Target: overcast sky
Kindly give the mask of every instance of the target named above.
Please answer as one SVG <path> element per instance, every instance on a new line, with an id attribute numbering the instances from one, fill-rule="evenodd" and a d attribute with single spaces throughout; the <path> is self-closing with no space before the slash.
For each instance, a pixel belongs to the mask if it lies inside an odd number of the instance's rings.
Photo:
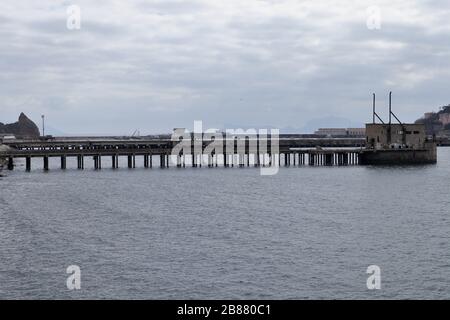
<path id="1" fill-rule="evenodd" d="M 280 127 L 305 128 L 312 124 L 340 125 L 342 121 L 361 126 L 371 119 L 371 93 L 377 92 L 380 113 L 386 116 L 388 90 L 394 91 L 394 110 L 403 121 L 414 121 L 425 112 L 450 103 L 450 1 L 355 1 L 245 0 L 163 0 L 159 1 L 127 0 L 78 0 L 68 1 L 34 0 L 0 1 L 0 122 L 14 122 L 22 110 L 38 123 L 41 114 L 45 114 L 49 126 L 68 134 L 130 134 L 137 128 L 142 134 L 168 131 L 174 127 L 193 127 L 193 120 L 203 120 L 206 127 Z M 67 29 L 67 7 L 74 4 L 81 8 L 81 29 Z M 381 25 L 377 28 L 376 13 L 371 6 L 380 8 Z"/>

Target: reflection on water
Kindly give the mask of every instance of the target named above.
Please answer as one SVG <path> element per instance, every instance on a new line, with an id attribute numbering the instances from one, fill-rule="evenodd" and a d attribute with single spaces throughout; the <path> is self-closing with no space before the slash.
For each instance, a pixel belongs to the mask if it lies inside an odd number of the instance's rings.
<path id="1" fill-rule="evenodd" d="M 318 167 L 282 168 L 276 176 L 261 176 L 256 168 L 148 169 L 139 168 L 112 170 L 105 158 L 102 171 L 72 169 L 76 164 L 68 161 L 69 169 L 64 172 L 58 169 L 42 172 L 40 162 L 35 162 L 32 173 L 25 173 L 22 166 L 0 178 L 0 298 L 142 298 L 146 299 L 187 298 L 287 299 L 306 298 L 450 298 L 450 226 L 448 188 L 450 173 L 450 149 L 440 148 L 438 165 L 394 167 Z M 78 291 L 68 291 L 65 284 L 67 265 L 80 265 L 82 274 L 82 288 Z M 366 289 L 366 268 L 373 263 L 381 267 L 382 290 L 370 291 Z M 57 159 L 50 167 L 58 168 Z"/>

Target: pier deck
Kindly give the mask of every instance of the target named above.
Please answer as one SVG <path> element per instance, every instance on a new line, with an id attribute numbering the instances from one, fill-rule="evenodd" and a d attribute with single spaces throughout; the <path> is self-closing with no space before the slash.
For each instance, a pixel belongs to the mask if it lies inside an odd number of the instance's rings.
<path id="1" fill-rule="evenodd" d="M 102 157 L 111 157 L 111 168 L 119 168 L 119 157 L 127 157 L 127 168 L 134 168 L 136 163 L 136 157 L 143 157 L 145 168 L 152 168 L 155 156 L 157 158 L 156 164 L 163 168 L 172 166 L 179 167 L 199 167 L 203 165 L 208 167 L 221 166 L 227 167 L 238 166 L 267 166 L 276 164 L 280 166 L 301 165 L 323 166 L 344 165 L 359 165 L 359 155 L 366 139 L 360 138 L 307 138 L 285 137 L 279 138 L 277 148 L 272 148 L 270 139 L 253 138 L 234 139 L 234 148 L 215 149 L 206 155 L 204 151 L 213 142 L 202 140 L 200 151 L 191 147 L 188 152 L 181 152 L 177 155 L 172 155 L 173 147 L 179 142 L 173 141 L 169 137 L 137 138 L 103 137 L 99 138 L 58 138 L 46 141 L 40 140 L 17 140 L 2 142 L 11 148 L 6 151 L 0 152 L 0 158 L 7 159 L 7 166 L 9 170 L 14 170 L 14 159 L 21 158 L 26 160 L 26 170 L 31 171 L 31 162 L 33 158 L 41 158 L 44 170 L 49 170 L 49 157 L 61 157 L 61 169 L 66 169 L 68 156 L 77 158 L 77 169 L 84 169 L 85 157 L 92 157 L 94 169 L 102 169 Z M 224 145 L 231 143 L 233 146 L 233 140 L 224 140 Z M 261 144 L 265 148 L 259 148 Z"/>

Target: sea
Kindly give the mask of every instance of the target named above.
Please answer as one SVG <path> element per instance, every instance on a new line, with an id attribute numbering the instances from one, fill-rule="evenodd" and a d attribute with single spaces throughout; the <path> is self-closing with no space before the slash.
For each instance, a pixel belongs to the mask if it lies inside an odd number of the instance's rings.
<path id="1" fill-rule="evenodd" d="M 124 158 L 119 169 L 112 169 L 107 159 L 103 159 L 103 170 L 94 170 L 92 159 L 85 158 L 85 170 L 76 170 L 76 160 L 68 159 L 67 170 L 60 170 L 58 159 L 51 159 L 49 172 L 42 171 L 42 160 L 33 160 L 32 172 L 25 172 L 24 162 L 17 161 L 15 171 L 2 171 L 0 179 L 0 299 L 450 299 L 450 148 L 438 148 L 438 164 L 418 166 L 357 166 L 323 167 L 297 166 L 281 167 L 276 175 L 262 175 L 258 168 L 145 168 L 139 158 L 134 169 L 128 169 Z M 78 270 L 79 289 L 68 286 L 74 265 Z M 371 286 L 374 275 L 378 284 L 377 289 Z"/>

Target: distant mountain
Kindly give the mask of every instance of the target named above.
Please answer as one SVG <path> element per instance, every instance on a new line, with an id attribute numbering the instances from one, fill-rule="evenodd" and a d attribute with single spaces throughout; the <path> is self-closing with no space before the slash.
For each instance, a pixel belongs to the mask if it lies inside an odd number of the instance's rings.
<path id="1" fill-rule="evenodd" d="M 40 131 L 36 124 L 31 120 L 23 113 L 21 113 L 17 122 L 10 124 L 6 124 L 0 123 L 0 134 L 11 134 L 20 137 L 35 138 L 40 136 Z"/>
<path id="2" fill-rule="evenodd" d="M 46 125 L 45 128 L 45 135 L 60 136 L 71 136 L 65 132 L 62 131 L 56 128 Z"/>
<path id="3" fill-rule="evenodd" d="M 233 129 L 240 128 L 246 130 L 251 128 L 260 129 L 258 128 L 269 129 L 279 129 L 281 134 L 310 134 L 314 133 L 317 129 L 322 128 L 361 128 L 365 127 L 365 124 L 356 122 L 346 118 L 336 117 L 329 116 L 331 117 L 325 117 L 313 119 L 306 123 L 306 125 L 299 127 L 288 126 L 284 127 L 276 127 L 268 125 L 255 127 L 248 126 L 230 123 L 223 124 L 223 128 L 219 128 L 220 130 L 224 130 L 224 128 Z"/>
<path id="4" fill-rule="evenodd" d="M 302 133 L 314 133 L 317 129 L 322 128 L 363 128 L 366 124 L 355 122 L 347 118 L 335 117 L 331 116 L 329 117 L 325 117 L 313 119 L 306 123 L 306 125 L 301 129 Z"/>

